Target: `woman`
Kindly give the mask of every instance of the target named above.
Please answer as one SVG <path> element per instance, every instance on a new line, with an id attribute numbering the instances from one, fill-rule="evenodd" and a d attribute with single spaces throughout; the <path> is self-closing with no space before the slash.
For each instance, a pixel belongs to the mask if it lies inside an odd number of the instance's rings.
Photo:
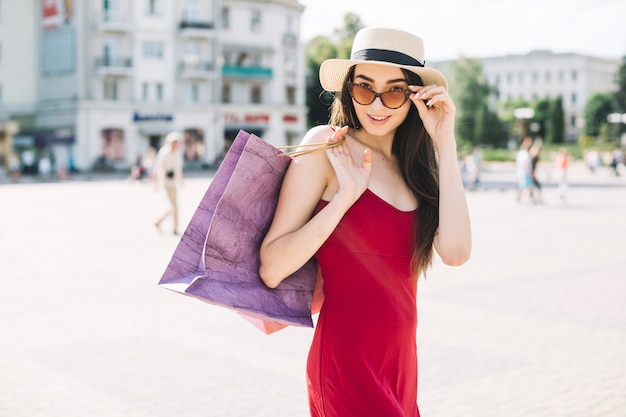
<path id="1" fill-rule="evenodd" d="M 303 139 L 303 145 L 328 141 L 338 146 L 305 154 L 294 159 L 285 175 L 274 220 L 261 246 L 261 276 L 268 287 L 274 287 L 315 255 L 323 277 L 324 300 L 308 359 L 307 376 L 311 415 L 316 417 L 419 416 L 417 404 L 416 312 L 416 280 L 430 266 L 434 247 L 446 265 L 460 265 L 468 259 L 471 245 L 469 216 L 458 165 L 454 132 L 455 107 L 447 93 L 446 79 L 436 70 L 424 68 L 422 39 L 406 32 L 379 28 L 365 28 L 355 36 L 351 60 L 334 59 L 323 62 L 319 78 L 325 90 L 336 92 L 329 126 L 319 126 L 310 130 Z"/>
<path id="2" fill-rule="evenodd" d="M 183 183 L 183 162 L 180 150 L 183 135 L 178 132 L 173 132 L 166 135 L 165 144 L 157 154 L 153 171 L 156 189 L 164 188 L 166 192 L 170 207 L 158 220 L 154 225 L 160 229 L 161 225 L 168 217 L 172 216 L 173 230 L 173 235 L 179 235 L 178 225 L 179 221 L 178 211 L 177 194 Z"/>

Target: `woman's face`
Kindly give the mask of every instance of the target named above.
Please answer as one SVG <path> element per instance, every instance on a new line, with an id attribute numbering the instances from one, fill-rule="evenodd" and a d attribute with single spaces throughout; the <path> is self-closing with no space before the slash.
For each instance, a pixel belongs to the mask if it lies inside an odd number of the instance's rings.
<path id="1" fill-rule="evenodd" d="M 405 119 L 412 104 L 408 99 L 397 108 L 393 109 L 384 105 L 380 97 L 376 97 L 370 104 L 358 104 L 365 103 L 370 100 L 355 100 L 355 96 L 359 97 L 353 88 L 352 99 L 355 111 L 361 126 L 369 133 L 376 136 L 383 136 L 394 132 Z M 355 68 L 352 81 L 356 88 L 368 88 L 377 93 L 382 93 L 392 90 L 396 91 L 395 96 L 401 95 L 404 90 L 408 90 L 408 84 L 403 71 L 400 68 L 374 64 L 358 64 Z M 389 107 L 396 107 L 392 100 L 382 98 Z"/>

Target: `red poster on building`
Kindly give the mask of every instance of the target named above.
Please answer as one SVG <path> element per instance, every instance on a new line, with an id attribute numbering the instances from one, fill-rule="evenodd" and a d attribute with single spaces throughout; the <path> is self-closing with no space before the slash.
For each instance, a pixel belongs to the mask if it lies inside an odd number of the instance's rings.
<path id="1" fill-rule="evenodd" d="M 41 0 L 42 14 L 42 18 L 41 23 L 44 30 L 52 30 L 57 28 L 63 24 L 64 19 L 63 0 Z"/>

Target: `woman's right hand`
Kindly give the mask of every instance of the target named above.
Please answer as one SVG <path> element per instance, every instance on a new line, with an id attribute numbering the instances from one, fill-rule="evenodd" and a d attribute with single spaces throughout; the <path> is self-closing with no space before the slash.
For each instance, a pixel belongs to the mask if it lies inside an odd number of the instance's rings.
<path id="1" fill-rule="evenodd" d="M 357 166 L 353 158 L 347 143 L 344 140 L 341 144 L 327 149 L 326 154 L 335 172 L 339 188 L 333 199 L 345 199 L 346 204 L 352 205 L 364 193 L 368 186 L 371 174 L 372 162 L 371 150 L 367 147 L 364 151 L 361 166 Z M 335 129 L 334 133 L 328 137 L 327 142 L 334 142 L 341 141 L 347 133 L 348 127 L 346 126 L 340 129 Z"/>

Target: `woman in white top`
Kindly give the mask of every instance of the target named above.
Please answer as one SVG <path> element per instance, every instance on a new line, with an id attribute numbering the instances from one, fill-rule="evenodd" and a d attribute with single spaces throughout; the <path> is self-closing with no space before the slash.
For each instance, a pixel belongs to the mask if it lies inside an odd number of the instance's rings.
<path id="1" fill-rule="evenodd" d="M 178 227 L 178 215 L 177 190 L 182 187 L 183 179 L 183 165 L 182 154 L 180 150 L 182 139 L 182 135 L 177 132 L 172 132 L 166 136 L 165 144 L 159 151 L 156 157 L 153 173 L 157 189 L 164 188 L 171 206 L 159 219 L 155 224 L 158 229 L 164 220 L 171 216 L 173 220 L 173 234 L 179 234 Z"/>

